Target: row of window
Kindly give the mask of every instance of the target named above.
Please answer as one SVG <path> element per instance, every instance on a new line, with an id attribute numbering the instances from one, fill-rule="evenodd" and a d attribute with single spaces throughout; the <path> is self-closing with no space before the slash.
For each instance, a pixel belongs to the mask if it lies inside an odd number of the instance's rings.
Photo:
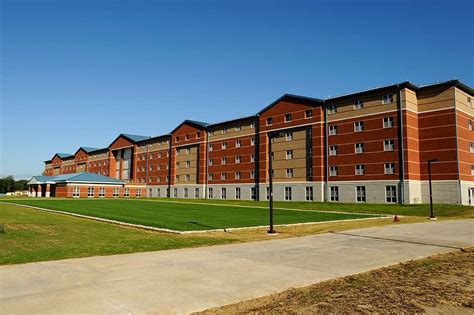
<path id="1" fill-rule="evenodd" d="M 242 125 L 238 124 L 237 123 L 234 128 L 236 132 L 238 132 L 242 130 Z M 223 134 L 226 134 L 229 130 L 229 128 L 225 127 L 219 131 Z M 255 122 L 253 122 L 250 124 L 250 128 L 253 129 L 256 127 Z M 208 133 L 212 136 L 215 135 L 216 131 L 211 131 Z"/>
<path id="2" fill-rule="evenodd" d="M 383 145 L 384 151 L 394 151 L 395 147 L 394 140 L 392 139 L 387 139 L 389 140 L 384 140 Z M 357 155 L 358 154 L 364 153 L 365 149 L 365 147 L 364 143 L 357 143 L 355 144 L 354 145 L 354 151 Z M 329 146 L 329 155 L 332 156 L 336 156 L 338 153 L 338 146 L 336 145 L 333 145 Z"/>
<path id="3" fill-rule="evenodd" d="M 166 171 L 169 167 L 168 164 L 163 164 L 163 166 L 160 164 L 159 164 L 155 166 L 153 165 L 149 165 L 149 171 L 159 170 L 166 169 Z M 138 166 L 137 168 L 137 172 L 144 172 L 146 171 L 146 167 L 144 166 Z"/>
<path id="4" fill-rule="evenodd" d="M 291 122 L 293 119 L 293 117 L 291 113 L 288 113 L 284 115 L 284 121 L 287 122 Z M 313 117 L 313 111 L 310 109 L 306 110 L 305 111 L 305 118 L 308 119 Z M 266 119 L 266 125 L 270 126 L 271 125 L 273 124 L 273 119 L 274 118 L 270 117 Z"/>
<path id="5" fill-rule="evenodd" d="M 392 93 L 387 95 L 384 95 L 381 100 L 381 103 L 385 105 L 385 104 L 389 104 L 393 103 L 394 98 Z M 364 106 L 364 102 L 361 100 L 357 100 L 354 102 L 353 109 L 355 110 L 359 110 L 363 108 Z M 335 105 L 332 105 L 328 107 L 328 114 L 333 114 L 337 113 L 337 108 L 339 108 Z"/>
<path id="6" fill-rule="evenodd" d="M 385 201 L 388 203 L 396 203 L 397 201 L 397 190 L 396 186 L 392 185 L 387 185 L 389 186 L 385 186 Z M 364 186 L 356 186 L 355 194 L 355 198 L 356 202 L 366 202 L 367 197 L 366 196 L 366 187 Z M 339 201 L 339 187 L 337 186 L 331 186 L 330 189 L 330 201 L 337 202 Z"/>
<path id="7" fill-rule="evenodd" d="M 383 120 L 383 128 L 393 128 L 394 124 L 394 118 L 390 116 L 388 117 L 384 117 Z M 360 132 L 364 131 L 364 122 L 362 121 L 357 121 L 359 122 L 354 122 L 354 132 Z M 332 125 L 330 126 L 329 127 L 329 135 L 337 135 L 337 125 Z"/>
<path id="8" fill-rule="evenodd" d="M 396 173 L 395 172 L 395 163 L 389 162 L 391 163 L 385 163 L 384 166 L 384 174 L 388 174 L 387 175 Z M 364 175 L 365 173 L 365 165 L 363 164 L 358 164 L 356 165 L 355 166 L 355 175 Z M 332 176 L 338 176 L 338 166 L 330 166 L 329 169 L 329 175 Z"/>
<path id="9" fill-rule="evenodd" d="M 199 139 L 201 134 L 202 133 L 199 132 L 191 134 L 186 134 L 185 136 L 185 140 L 190 140 L 192 135 L 194 136 L 194 139 Z M 175 142 L 179 142 L 180 140 L 180 136 L 176 136 L 175 138 Z"/>
<path id="10" fill-rule="evenodd" d="M 87 197 L 92 198 L 95 196 L 95 187 L 87 187 Z M 80 197 L 80 187 L 76 186 L 74 187 L 73 188 L 73 197 Z M 101 197 L 105 197 L 106 195 L 106 191 L 105 187 L 99 187 L 99 191 L 98 196 Z M 117 187 L 113 189 L 113 197 L 119 197 L 120 191 L 121 190 Z M 135 191 L 135 197 L 141 197 L 142 193 L 142 189 L 138 187 Z M 124 188 L 124 197 L 130 197 L 130 188 Z"/>
<path id="11" fill-rule="evenodd" d="M 238 171 L 236 172 L 235 173 L 235 177 L 233 177 L 237 180 L 240 180 L 241 178 L 241 173 L 242 172 Z M 223 180 L 227 180 L 228 176 L 227 177 L 227 173 L 223 172 L 225 173 L 221 173 L 220 179 Z M 256 177 L 256 172 L 254 171 L 250 171 L 250 179 L 255 179 Z M 209 173 L 208 176 L 208 180 L 214 180 L 214 175 L 213 173 Z"/>
<path id="12" fill-rule="evenodd" d="M 236 148 L 240 148 L 242 144 L 241 140 L 235 140 L 235 146 Z M 227 149 L 228 145 L 228 143 L 227 142 L 223 142 L 221 145 L 221 149 L 223 150 Z M 213 144 L 209 144 L 209 151 L 214 151 L 215 147 L 215 145 Z M 251 138 L 251 146 L 255 146 L 255 142 L 256 144 L 255 138 Z"/>
<path id="13" fill-rule="evenodd" d="M 154 153 L 149 153 L 149 158 L 150 160 L 153 159 L 161 158 L 163 155 L 161 152 L 156 153 L 156 152 Z M 146 159 L 146 154 L 138 154 L 137 156 L 137 160 L 140 161 L 145 161 Z M 167 150 L 166 153 L 164 155 L 166 155 L 166 157 L 169 157 L 169 153 Z"/>

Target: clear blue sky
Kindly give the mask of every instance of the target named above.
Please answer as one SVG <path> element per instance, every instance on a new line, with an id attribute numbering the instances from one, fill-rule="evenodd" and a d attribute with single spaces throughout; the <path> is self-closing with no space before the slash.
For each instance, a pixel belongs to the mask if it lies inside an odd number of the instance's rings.
<path id="1" fill-rule="evenodd" d="M 99 1 L 15 1 L 1 0 L 1 110 L 0 175 L 11 174 L 19 178 L 26 178 L 43 170 L 43 160 L 50 159 L 55 152 L 74 153 L 79 146 L 106 147 L 120 132 L 154 136 L 167 133 L 186 118 L 211 122 L 253 114 L 286 92 L 320 98 L 407 80 L 419 84 L 457 78 L 470 86 L 474 86 L 473 1 Z"/>

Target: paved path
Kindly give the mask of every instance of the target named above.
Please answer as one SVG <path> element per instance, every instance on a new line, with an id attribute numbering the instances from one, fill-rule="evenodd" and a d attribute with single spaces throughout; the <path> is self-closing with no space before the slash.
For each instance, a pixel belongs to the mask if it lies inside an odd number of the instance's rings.
<path id="1" fill-rule="evenodd" d="M 0 314 L 61 313 L 186 313 L 266 295 L 293 287 L 303 286 L 332 278 L 366 271 L 399 262 L 453 250 L 458 247 L 474 246 L 474 220 L 464 220 L 398 225 L 297 238 L 220 246 L 76 259 L 0 267 Z"/>

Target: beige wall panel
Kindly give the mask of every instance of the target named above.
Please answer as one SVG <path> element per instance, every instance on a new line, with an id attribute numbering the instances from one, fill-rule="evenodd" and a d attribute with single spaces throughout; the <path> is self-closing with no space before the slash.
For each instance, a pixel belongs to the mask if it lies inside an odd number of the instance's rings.
<path id="1" fill-rule="evenodd" d="M 474 110 L 473 105 L 474 107 L 474 101 L 473 96 L 466 93 L 456 88 L 455 89 L 456 108 L 461 110 L 471 115 L 474 115 Z M 468 101 L 468 97 L 469 98 L 471 99 L 471 103 L 469 105 Z"/>
<path id="2" fill-rule="evenodd" d="M 213 136 L 210 132 L 208 137 L 210 141 L 222 140 L 228 138 L 234 138 L 252 135 L 255 135 L 255 128 L 251 128 L 252 119 L 251 121 L 246 121 L 238 123 L 230 123 L 226 125 L 223 125 L 216 128 L 212 128 L 209 130 L 214 132 Z M 236 126 L 240 124 L 242 130 L 238 131 L 236 130 Z M 227 128 L 227 132 L 222 134 L 223 128 Z"/>

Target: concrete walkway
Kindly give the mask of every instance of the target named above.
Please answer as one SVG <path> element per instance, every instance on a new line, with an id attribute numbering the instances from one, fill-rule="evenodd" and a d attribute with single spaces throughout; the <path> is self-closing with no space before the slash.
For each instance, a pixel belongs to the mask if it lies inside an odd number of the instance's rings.
<path id="1" fill-rule="evenodd" d="M 361 272 L 400 262 L 454 250 L 459 247 L 474 246 L 474 220 L 431 222 L 419 224 L 394 225 L 383 227 L 288 239 L 210 247 L 87 258 L 0 267 L 0 314 L 58 313 L 188 313 L 266 295 L 293 287 L 303 286 L 329 279 Z"/>

